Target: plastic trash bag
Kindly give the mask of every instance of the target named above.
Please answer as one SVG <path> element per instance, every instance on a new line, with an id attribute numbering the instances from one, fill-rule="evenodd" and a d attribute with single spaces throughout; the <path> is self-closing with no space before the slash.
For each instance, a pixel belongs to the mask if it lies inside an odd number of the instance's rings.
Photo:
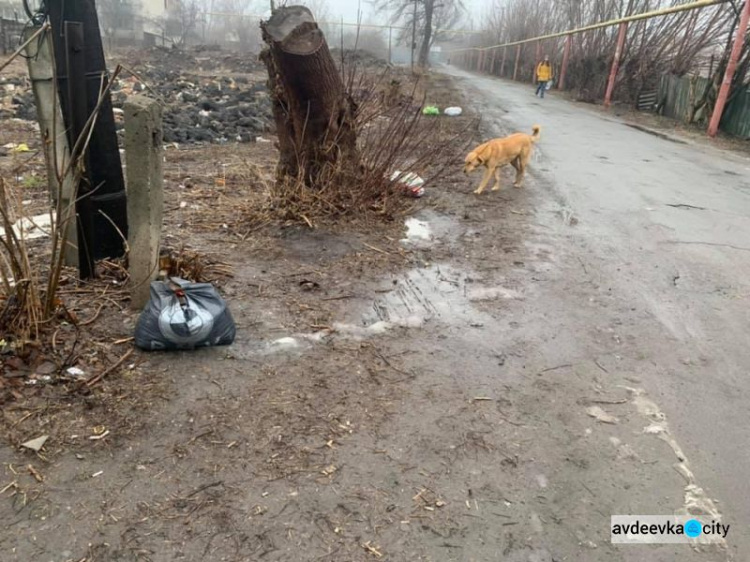
<path id="1" fill-rule="evenodd" d="M 444 110 L 444 114 L 448 116 L 460 116 L 462 113 L 462 108 L 460 107 L 449 107 Z"/>
<path id="2" fill-rule="evenodd" d="M 424 180 L 416 174 L 411 172 L 405 173 L 397 170 L 391 175 L 390 180 L 393 182 L 398 182 L 399 187 L 403 190 L 404 194 L 411 197 L 418 198 L 424 196 Z"/>
<path id="3" fill-rule="evenodd" d="M 193 283 L 177 278 L 172 278 L 168 281 L 155 281 L 151 283 L 151 298 L 139 318 L 135 330 L 135 345 L 141 349 L 149 351 L 163 350 L 193 349 L 199 347 L 233 344 L 236 332 L 235 324 L 227 305 L 214 286 L 208 283 Z"/>
<path id="4" fill-rule="evenodd" d="M 434 106 L 426 106 L 425 108 L 424 106 L 422 113 L 425 115 L 435 116 L 436 115 L 440 115 L 440 112 L 438 107 Z"/>
<path id="5" fill-rule="evenodd" d="M 545 86 L 545 90 L 549 90 L 551 89 L 553 85 L 553 81 L 551 80 L 549 81 L 547 81 Z"/>

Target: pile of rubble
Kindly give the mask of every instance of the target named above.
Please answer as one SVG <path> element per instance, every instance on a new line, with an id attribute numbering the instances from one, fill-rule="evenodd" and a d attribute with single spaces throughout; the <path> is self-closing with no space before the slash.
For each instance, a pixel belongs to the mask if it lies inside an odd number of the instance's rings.
<path id="1" fill-rule="evenodd" d="M 155 48 L 132 53 L 116 58 L 127 69 L 112 90 L 112 99 L 119 129 L 124 126 L 121 110 L 129 94 L 143 93 L 157 98 L 164 103 L 164 140 L 168 143 L 195 143 L 252 142 L 272 129 L 271 102 L 266 90 L 266 77 L 264 68 L 254 55 L 223 54 L 219 52 L 189 51 Z M 29 81 L 26 76 L 4 78 L 0 85 L 0 119 L 14 118 L 28 120 L 36 120 L 36 109 Z"/>
<path id="2" fill-rule="evenodd" d="M 164 102 L 164 140 L 169 143 L 214 142 L 251 142 L 271 128 L 271 103 L 264 83 L 252 83 L 245 77 L 224 77 L 208 78 L 170 70 L 162 80 L 140 80 L 134 77 L 121 81 L 113 91 L 113 107 L 121 110 L 128 96 L 141 92 L 155 96 Z"/>

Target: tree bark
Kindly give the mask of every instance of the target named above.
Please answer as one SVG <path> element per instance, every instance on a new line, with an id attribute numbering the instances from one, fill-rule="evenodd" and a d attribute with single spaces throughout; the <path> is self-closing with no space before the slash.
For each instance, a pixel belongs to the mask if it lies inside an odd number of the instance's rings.
<path id="1" fill-rule="evenodd" d="M 269 20 L 261 24 L 263 39 L 267 46 L 260 55 L 267 68 L 275 121 L 279 142 L 280 158 L 277 170 L 277 185 L 291 181 L 302 182 L 308 188 L 319 189 L 333 182 L 342 188 L 351 189 L 360 173 L 360 156 L 357 148 L 355 122 L 356 105 L 346 91 L 324 37 L 309 9 L 301 6 L 278 7 Z"/>
<path id="2" fill-rule="evenodd" d="M 423 39 L 420 50 L 418 61 L 418 66 L 422 68 L 427 68 L 429 61 L 429 55 L 432 42 L 432 24 L 434 8 L 434 0 L 425 0 L 425 23 Z"/>

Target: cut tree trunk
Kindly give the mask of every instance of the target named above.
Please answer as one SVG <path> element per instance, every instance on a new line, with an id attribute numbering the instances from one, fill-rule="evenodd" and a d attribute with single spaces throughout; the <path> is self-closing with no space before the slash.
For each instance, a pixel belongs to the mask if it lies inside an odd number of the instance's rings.
<path id="1" fill-rule="evenodd" d="M 357 147 L 355 120 L 356 105 L 347 93 L 342 79 L 336 67 L 323 34 L 309 9 L 302 6 L 279 7 L 268 20 L 261 24 L 263 39 L 267 46 L 260 55 L 267 68 L 280 154 L 277 172 L 277 185 L 297 185 L 301 182 L 308 189 L 352 188 L 361 172 L 360 157 Z"/>

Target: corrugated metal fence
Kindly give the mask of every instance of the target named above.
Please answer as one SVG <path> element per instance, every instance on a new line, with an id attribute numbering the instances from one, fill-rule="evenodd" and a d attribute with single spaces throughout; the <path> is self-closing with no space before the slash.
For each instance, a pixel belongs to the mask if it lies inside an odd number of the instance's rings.
<path id="1" fill-rule="evenodd" d="M 679 77 L 672 75 L 666 75 L 661 78 L 658 96 L 658 102 L 662 107 L 663 115 L 688 123 L 690 119 L 693 105 L 702 95 L 709 82 L 707 78 L 696 76 L 687 76 Z M 720 125 L 721 131 L 743 138 L 750 138 L 750 88 L 738 94 L 727 105 Z"/>

